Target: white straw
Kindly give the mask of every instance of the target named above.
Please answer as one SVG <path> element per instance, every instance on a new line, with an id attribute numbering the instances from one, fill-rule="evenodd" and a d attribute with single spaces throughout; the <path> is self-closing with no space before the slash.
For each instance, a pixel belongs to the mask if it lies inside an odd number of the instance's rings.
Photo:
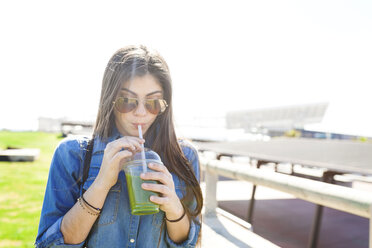
<path id="1" fill-rule="evenodd" d="M 143 172 L 145 173 L 147 172 L 146 157 L 145 158 L 144 144 L 141 144 L 142 149 L 141 153 L 142 163 Z M 141 139 L 143 139 L 142 130 L 142 129 L 141 125 L 138 125 L 138 131 L 140 140 Z"/>

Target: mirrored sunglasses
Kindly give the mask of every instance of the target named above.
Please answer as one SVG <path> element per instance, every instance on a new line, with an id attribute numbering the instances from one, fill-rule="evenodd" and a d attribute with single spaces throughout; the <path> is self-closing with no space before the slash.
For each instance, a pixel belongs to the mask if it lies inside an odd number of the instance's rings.
<path id="1" fill-rule="evenodd" d="M 121 113 L 127 113 L 132 111 L 138 107 L 139 103 L 139 99 L 136 98 L 118 97 L 113 103 L 116 109 Z M 147 111 L 151 113 L 156 115 L 165 111 L 165 110 L 168 106 L 165 100 L 163 99 L 147 99 L 145 100 L 144 101 L 144 105 Z"/>

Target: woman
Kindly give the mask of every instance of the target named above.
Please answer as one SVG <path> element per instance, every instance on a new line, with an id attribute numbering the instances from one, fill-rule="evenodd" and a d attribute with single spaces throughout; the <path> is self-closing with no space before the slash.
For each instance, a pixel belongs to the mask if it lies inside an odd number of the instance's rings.
<path id="1" fill-rule="evenodd" d="M 41 216 L 38 234 L 35 247 L 118 247 L 194 247 L 199 239 L 201 224 L 199 217 L 202 206 L 202 195 L 199 183 L 199 164 L 196 150 L 185 141 L 177 141 L 172 118 L 172 95 L 171 80 L 167 64 L 159 54 L 142 46 L 129 46 L 117 51 L 110 60 L 104 74 L 98 114 L 93 134 L 93 142 L 89 143 L 87 138 L 68 138 L 62 141 L 57 148 L 52 160 Z M 157 180 L 159 184 L 142 184 L 142 189 L 157 192 L 159 196 L 152 196 L 149 200 L 159 205 L 161 210 L 158 214 L 139 216 L 131 215 L 125 176 L 122 167 L 124 161 L 140 150 L 142 144 L 158 153 L 164 165 L 158 164 L 148 165 L 154 172 L 142 173 L 141 178 L 147 180 Z M 82 183 L 84 162 L 91 158 L 87 180 Z M 145 139 L 139 139 L 138 125 L 141 125 Z M 88 143 L 94 145 L 90 156 L 89 152 Z"/>

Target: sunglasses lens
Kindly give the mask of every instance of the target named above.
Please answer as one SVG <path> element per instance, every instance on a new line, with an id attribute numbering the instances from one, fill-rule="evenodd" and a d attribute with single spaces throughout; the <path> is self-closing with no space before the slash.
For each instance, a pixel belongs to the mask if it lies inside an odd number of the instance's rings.
<path id="1" fill-rule="evenodd" d="M 114 103 L 115 103 L 115 107 L 119 112 L 123 113 L 127 113 L 132 111 L 138 107 L 139 103 L 138 99 L 132 98 L 118 97 Z M 166 101 L 162 99 L 149 99 L 145 101 L 145 107 L 149 113 L 156 115 L 160 113 L 158 112 L 164 112 L 167 107 Z"/>
<path id="2" fill-rule="evenodd" d="M 118 111 L 122 113 L 127 113 L 133 110 L 138 106 L 138 101 L 135 99 L 125 98 L 119 97 L 115 102 L 115 106 Z"/>
<path id="3" fill-rule="evenodd" d="M 148 99 L 150 100 L 146 100 L 146 102 L 145 106 L 148 111 L 152 114 L 158 114 L 161 108 L 160 109 L 160 104 L 158 99 Z"/>

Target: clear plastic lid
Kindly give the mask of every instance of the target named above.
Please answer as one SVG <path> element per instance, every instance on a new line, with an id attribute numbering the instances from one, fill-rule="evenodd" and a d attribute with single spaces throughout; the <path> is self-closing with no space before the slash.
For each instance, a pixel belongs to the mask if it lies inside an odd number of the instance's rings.
<path id="1" fill-rule="evenodd" d="M 146 162 L 156 162 L 162 164 L 161 158 L 160 157 L 157 153 L 152 150 L 146 147 L 144 151 L 145 153 Z M 142 157 L 141 152 L 136 152 L 129 160 L 128 159 L 124 165 L 126 165 L 136 163 L 141 163 L 142 161 Z"/>

